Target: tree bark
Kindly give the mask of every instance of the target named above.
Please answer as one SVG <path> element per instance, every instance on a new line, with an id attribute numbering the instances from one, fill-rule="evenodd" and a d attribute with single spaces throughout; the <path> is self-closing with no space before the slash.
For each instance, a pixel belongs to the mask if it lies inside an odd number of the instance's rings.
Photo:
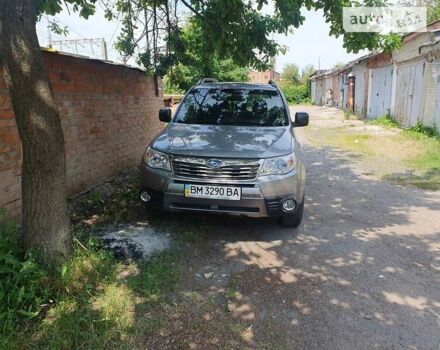
<path id="1" fill-rule="evenodd" d="M 43 62 L 36 31 L 37 14 L 34 0 L 1 0 L 0 5 L 0 65 L 10 96 L 22 145 L 23 158 L 21 183 L 22 187 L 22 237 L 24 249 L 36 251 L 39 260 L 49 267 L 54 267 L 69 255 L 71 248 L 67 196 L 64 136 L 59 115 L 50 83 Z"/>

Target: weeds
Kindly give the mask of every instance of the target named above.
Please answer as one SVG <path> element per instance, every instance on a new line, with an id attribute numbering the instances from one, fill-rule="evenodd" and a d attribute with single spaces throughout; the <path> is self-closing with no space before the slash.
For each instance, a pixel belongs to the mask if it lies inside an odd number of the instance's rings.
<path id="1" fill-rule="evenodd" d="M 378 125 L 389 128 L 398 128 L 399 126 L 399 124 L 388 114 L 385 115 L 369 122 L 371 125 Z"/>
<path id="2" fill-rule="evenodd" d="M 179 277 L 179 270 L 178 266 L 179 254 L 177 250 L 171 250 L 162 252 L 139 265 L 138 264 L 139 274 L 128 279 L 128 284 L 132 290 L 137 291 L 140 295 L 144 297 L 147 302 L 156 302 L 160 300 L 163 293 L 173 291 Z"/>
<path id="3" fill-rule="evenodd" d="M 425 126 L 418 122 L 416 125 L 404 131 L 408 136 L 414 137 L 418 139 L 425 137 L 438 139 L 439 142 L 440 140 L 440 135 L 436 127 L 429 126 Z"/>
<path id="4" fill-rule="evenodd" d="M 57 276 L 49 277 L 39 271 L 38 277 L 43 278 L 48 287 L 37 297 L 32 295 L 24 308 L 20 305 L 13 315 L 20 315 L 19 310 L 32 310 L 35 314 L 24 314 L 27 318 L 36 316 L 43 300 L 54 299 L 54 305 L 32 323 L 17 322 L 4 331 L 5 336 L 0 344 L 1 349 L 67 349 L 86 348 L 90 349 L 107 348 L 123 349 L 131 348 L 128 341 L 133 333 L 148 330 L 146 324 L 135 319 L 145 316 L 136 314 L 138 309 L 146 310 L 155 303 L 164 301 L 167 293 L 173 291 L 179 278 L 178 251 L 169 251 L 161 253 L 147 261 L 124 263 L 115 260 L 111 254 L 103 250 L 97 240 L 91 239 L 75 247 L 74 256 L 61 268 Z M 35 277 L 24 282 L 15 276 L 17 288 L 5 294 L 8 298 L 19 294 L 19 289 L 32 283 L 37 285 Z M 154 323 L 150 322 L 153 328 Z M 31 309 L 27 305 L 32 305 Z"/>
<path id="5" fill-rule="evenodd" d="M 17 224 L 6 219 L 6 211 L 0 208 L 0 339 L 7 339 L 10 334 L 16 329 L 19 323 L 27 319 L 31 319 L 36 317 L 41 309 L 41 305 L 47 303 L 49 299 L 49 292 L 45 285 L 45 273 L 38 265 L 32 254 L 23 252 L 18 242 L 19 229 Z M 2 340 L 0 340 L 0 347 L 2 347 Z"/>
<path id="6" fill-rule="evenodd" d="M 351 120 L 353 118 L 354 114 L 350 111 L 346 110 L 348 111 L 344 111 L 344 119 L 347 120 Z"/>

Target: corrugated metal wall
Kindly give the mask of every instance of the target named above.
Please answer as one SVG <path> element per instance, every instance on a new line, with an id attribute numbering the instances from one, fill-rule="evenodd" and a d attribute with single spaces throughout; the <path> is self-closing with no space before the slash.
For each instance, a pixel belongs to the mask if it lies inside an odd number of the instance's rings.
<path id="1" fill-rule="evenodd" d="M 388 65 L 382 67 L 370 69 L 369 72 L 369 89 L 367 117 L 371 119 L 379 117 L 390 113 L 391 103 L 392 86 L 393 72 L 393 65 Z"/>

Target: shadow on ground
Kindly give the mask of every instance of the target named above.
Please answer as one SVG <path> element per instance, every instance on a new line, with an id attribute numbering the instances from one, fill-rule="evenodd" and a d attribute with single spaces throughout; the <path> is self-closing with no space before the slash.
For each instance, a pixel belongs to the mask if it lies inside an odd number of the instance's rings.
<path id="1" fill-rule="evenodd" d="M 329 148 L 317 149 L 304 146 L 308 167 L 308 179 L 305 217 L 303 223 L 297 230 L 280 228 L 274 220 L 257 220 L 220 216 L 207 216 L 203 218 L 209 231 L 204 247 L 199 247 L 186 265 L 188 278 L 181 282 L 181 290 L 211 298 L 221 307 L 226 305 L 229 320 L 240 323 L 239 334 L 248 347 L 327 349 L 415 348 L 438 349 L 440 342 L 440 200 L 439 194 L 411 188 L 401 188 L 384 181 L 376 181 L 358 174 L 353 169 L 353 160 L 343 152 Z M 203 273 L 213 273 L 211 278 L 203 278 Z"/>

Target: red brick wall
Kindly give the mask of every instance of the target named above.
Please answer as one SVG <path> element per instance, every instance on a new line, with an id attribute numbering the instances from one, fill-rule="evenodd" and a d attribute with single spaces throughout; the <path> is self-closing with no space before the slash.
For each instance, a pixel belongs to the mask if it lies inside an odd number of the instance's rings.
<path id="1" fill-rule="evenodd" d="M 9 97 L 3 79 L 0 79 L 0 207 L 5 206 L 14 215 L 19 213 L 21 206 L 21 186 L 20 182 L 21 166 L 21 149 L 20 142 L 13 112 Z"/>
<path id="2" fill-rule="evenodd" d="M 280 73 L 276 72 L 273 68 L 262 72 L 258 71 L 250 70 L 248 73 L 248 78 L 250 83 L 261 84 L 267 84 L 269 80 L 273 80 L 278 81 L 280 77 Z"/>
<path id="3" fill-rule="evenodd" d="M 372 69 L 372 68 L 376 68 L 391 64 L 392 64 L 391 55 L 392 54 L 383 53 L 377 54 L 379 55 L 374 56 L 367 61 L 367 68 Z"/>
<path id="4" fill-rule="evenodd" d="M 158 120 L 158 110 L 163 104 L 163 96 L 155 97 L 154 81 L 139 70 L 92 60 L 43 51 L 43 56 L 61 116 L 66 145 L 67 172 L 69 193 L 74 194 L 88 189 L 115 175 L 125 168 L 136 165 L 140 160 L 145 147 L 154 135 L 165 126 Z M 21 191 L 20 187 L 21 163 L 21 145 L 8 93 L 2 77 L 0 83 L 0 207 L 6 207 L 11 215 L 19 215 L 21 208 Z"/>

